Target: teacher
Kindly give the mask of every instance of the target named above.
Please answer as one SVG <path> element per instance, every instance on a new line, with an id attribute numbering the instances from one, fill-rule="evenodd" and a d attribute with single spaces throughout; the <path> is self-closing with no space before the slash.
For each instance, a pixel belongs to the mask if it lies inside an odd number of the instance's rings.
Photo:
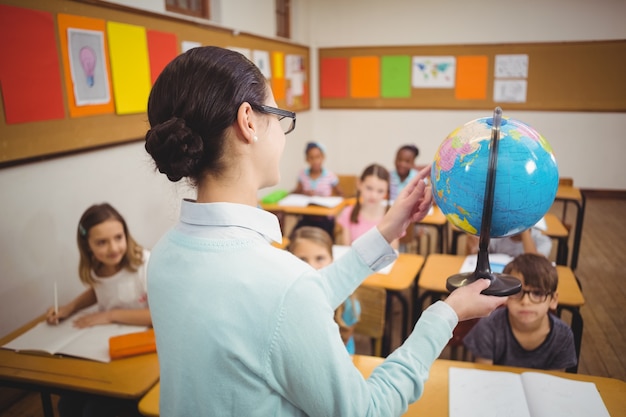
<path id="1" fill-rule="evenodd" d="M 388 243 L 401 236 L 408 225 L 426 216 L 433 198 L 423 179 L 429 174 L 426 168 L 404 189 L 379 225 L 354 242 L 349 253 L 319 272 L 289 253 L 270 244 L 283 241 L 277 217 L 258 208 L 257 191 L 279 183 L 279 161 L 285 145 L 285 135 L 295 128 L 296 114 L 278 108 L 267 81 L 254 64 L 237 52 L 215 47 L 197 47 L 178 56 L 164 69 L 153 86 L 148 102 L 149 129 L 145 145 L 158 170 L 174 182 L 185 178 L 198 189 L 195 201 L 183 200 L 178 224 L 163 236 L 153 249 L 148 268 L 148 295 L 155 332 L 161 372 L 160 411 L 162 416 L 359 416 L 401 415 L 421 394 L 430 367 L 450 338 L 457 321 L 488 314 L 507 299 L 480 295 L 490 282 L 484 279 L 455 291 L 444 301 L 433 304 L 422 315 L 408 339 L 365 380 L 356 369 L 342 342 L 333 312 L 367 276 L 389 264 L 397 256 Z"/>

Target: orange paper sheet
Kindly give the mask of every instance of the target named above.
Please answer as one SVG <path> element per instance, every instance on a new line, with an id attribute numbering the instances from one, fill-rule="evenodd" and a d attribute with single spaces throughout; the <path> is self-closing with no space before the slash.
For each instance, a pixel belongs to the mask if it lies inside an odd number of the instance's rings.
<path id="1" fill-rule="evenodd" d="M 455 99 L 459 100 L 485 100 L 487 96 L 488 56 L 457 56 Z"/>
<path id="2" fill-rule="evenodd" d="M 353 98 L 378 98 L 380 95 L 380 61 L 378 56 L 369 56 L 367 57 L 354 57 L 350 59 L 350 93 Z"/>

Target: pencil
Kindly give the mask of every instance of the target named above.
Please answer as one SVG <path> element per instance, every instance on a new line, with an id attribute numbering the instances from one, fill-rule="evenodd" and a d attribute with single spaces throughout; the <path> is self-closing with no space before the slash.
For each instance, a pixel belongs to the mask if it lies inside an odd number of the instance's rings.
<path id="1" fill-rule="evenodd" d="M 57 283 L 55 280 L 54 285 L 54 310 L 55 316 L 58 315 L 58 296 L 57 287 Z"/>

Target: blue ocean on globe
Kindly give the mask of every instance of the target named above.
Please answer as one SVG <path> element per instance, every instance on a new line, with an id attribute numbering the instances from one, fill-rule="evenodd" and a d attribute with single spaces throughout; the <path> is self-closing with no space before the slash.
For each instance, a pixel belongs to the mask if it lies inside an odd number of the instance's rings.
<path id="1" fill-rule="evenodd" d="M 557 164 L 552 148 L 544 137 L 531 127 L 515 119 L 502 118 L 501 123 L 490 237 L 504 237 L 517 234 L 535 225 L 552 206 L 558 186 L 559 176 Z M 482 224 L 485 189 L 487 179 L 493 118 L 486 117 L 471 121 L 451 132 L 437 150 L 431 172 L 431 178 L 435 202 L 453 225 L 471 234 L 480 234 Z"/>

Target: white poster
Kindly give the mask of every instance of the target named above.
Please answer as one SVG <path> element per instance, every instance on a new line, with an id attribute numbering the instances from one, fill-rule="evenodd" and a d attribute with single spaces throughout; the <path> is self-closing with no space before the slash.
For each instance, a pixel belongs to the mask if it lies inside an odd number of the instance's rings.
<path id="1" fill-rule="evenodd" d="M 260 50 L 252 50 L 252 60 L 259 69 L 266 79 L 270 79 L 271 77 L 270 56 L 268 51 Z"/>
<path id="2" fill-rule="evenodd" d="M 513 55 L 496 55 L 495 60 L 495 78 L 528 78 L 529 57 L 525 54 L 517 54 Z"/>
<path id="3" fill-rule="evenodd" d="M 456 60 L 454 56 L 414 56 L 412 63 L 412 86 L 415 88 L 454 88 L 455 84 Z"/>
<path id="4" fill-rule="evenodd" d="M 527 86 L 527 80 L 495 80 L 494 85 L 494 102 L 513 103 L 522 103 L 526 102 Z"/>

